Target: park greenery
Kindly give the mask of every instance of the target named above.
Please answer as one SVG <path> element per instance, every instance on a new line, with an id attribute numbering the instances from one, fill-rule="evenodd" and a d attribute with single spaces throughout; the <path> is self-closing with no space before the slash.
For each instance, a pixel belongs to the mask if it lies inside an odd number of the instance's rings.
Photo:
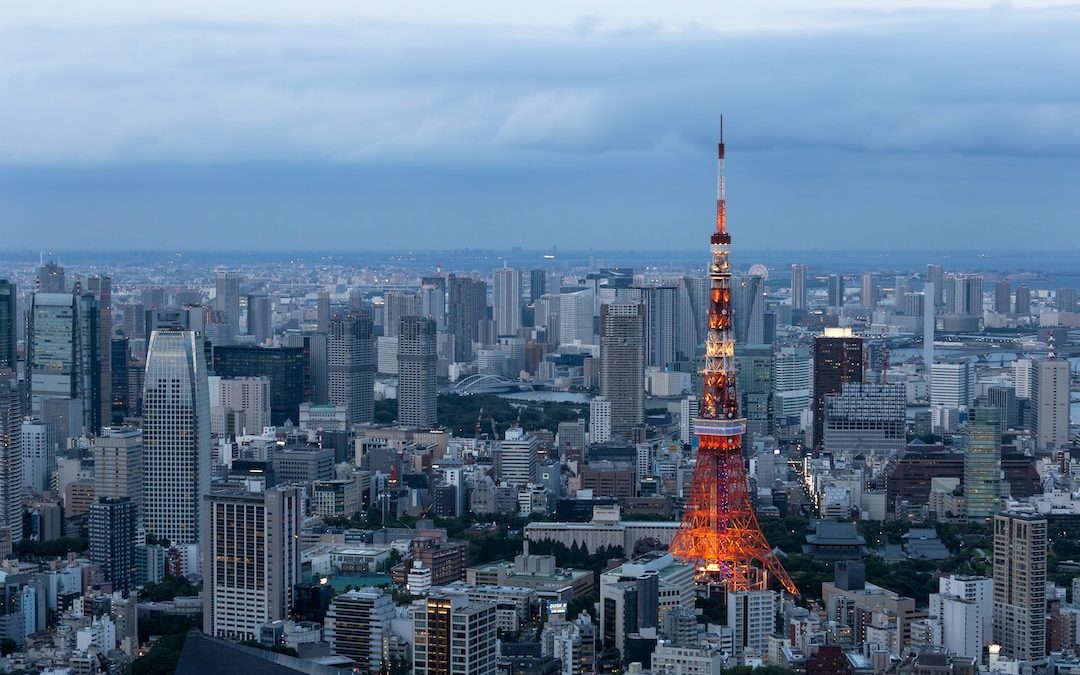
<path id="1" fill-rule="evenodd" d="M 69 552 L 84 553 L 89 547 L 89 541 L 83 538 L 62 537 L 43 542 L 23 538 L 15 546 L 15 552 L 20 559 L 54 558 L 66 556 Z"/>

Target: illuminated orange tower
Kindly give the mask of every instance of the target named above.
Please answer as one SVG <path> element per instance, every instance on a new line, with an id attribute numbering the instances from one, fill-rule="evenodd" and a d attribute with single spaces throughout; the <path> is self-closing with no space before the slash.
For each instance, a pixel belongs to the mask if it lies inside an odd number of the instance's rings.
<path id="1" fill-rule="evenodd" d="M 768 586 L 770 574 L 788 592 L 798 596 L 798 591 L 766 540 L 754 514 L 742 452 L 742 441 L 747 421 L 739 416 L 736 389 L 735 341 L 732 323 L 732 282 L 730 258 L 731 238 L 726 225 L 725 150 L 721 118 L 721 132 L 718 147 L 718 183 L 716 207 L 716 231 L 711 235 L 710 291 L 702 395 L 698 417 L 693 420 L 693 431 L 698 440 L 697 460 L 690 495 L 681 524 L 670 549 L 678 558 L 696 564 L 700 581 L 721 584 L 727 591 L 762 590 Z"/>

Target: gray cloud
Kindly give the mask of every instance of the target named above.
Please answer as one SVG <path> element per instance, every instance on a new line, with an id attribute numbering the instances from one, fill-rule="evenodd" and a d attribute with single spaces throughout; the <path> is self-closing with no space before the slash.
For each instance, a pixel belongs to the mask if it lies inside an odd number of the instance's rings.
<path id="1" fill-rule="evenodd" d="M 1080 53 L 1075 37 L 1080 15 L 1075 9 L 1023 10 L 996 8 L 982 11 L 894 12 L 858 24 L 817 30 L 721 31 L 690 27 L 672 31 L 650 23 L 618 31 L 597 31 L 586 20 L 568 30 L 355 23 L 309 26 L 178 21 L 96 27 L 6 28 L 0 37 L 0 90 L 8 104 L 0 108 L 0 162 L 10 164 L 126 163 L 148 161 L 219 162 L 266 160 L 488 165 L 565 161 L 565 155 L 605 153 L 667 153 L 712 142 L 719 110 L 729 115 L 738 133 L 733 141 L 747 148 L 824 147 L 871 153 L 918 152 L 1073 155 L 1080 151 Z"/>

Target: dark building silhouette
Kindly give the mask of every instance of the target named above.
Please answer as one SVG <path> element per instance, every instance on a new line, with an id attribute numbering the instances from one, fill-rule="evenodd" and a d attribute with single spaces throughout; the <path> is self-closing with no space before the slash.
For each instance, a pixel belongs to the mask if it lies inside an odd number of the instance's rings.
<path id="1" fill-rule="evenodd" d="M 861 382 L 863 378 L 863 341 L 861 337 L 854 336 L 850 329 L 826 329 L 824 335 L 815 337 L 813 359 L 813 410 L 812 447 L 818 451 L 822 447 L 825 413 L 826 395 L 842 393 L 842 385 L 846 382 Z"/>
<path id="2" fill-rule="evenodd" d="M 304 401 L 305 387 L 305 356 L 303 347 L 269 347 L 238 345 L 217 346 L 213 351 L 214 374 L 226 378 L 264 376 L 269 378 L 271 387 L 271 422 L 275 425 L 282 425 L 290 419 L 294 424 L 299 422 L 299 406 Z"/>

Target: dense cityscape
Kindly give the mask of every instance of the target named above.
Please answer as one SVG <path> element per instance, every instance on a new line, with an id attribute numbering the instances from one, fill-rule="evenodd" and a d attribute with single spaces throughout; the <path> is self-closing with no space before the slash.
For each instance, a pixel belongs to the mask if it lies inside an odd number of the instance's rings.
<path id="1" fill-rule="evenodd" d="M 9 673 L 305 672 L 534 674 L 637 673 L 718 675 L 722 672 L 882 674 L 1070 673 L 1080 669 L 1080 435 L 1071 423 L 1080 386 L 1080 312 L 1075 268 L 1010 269 L 997 259 L 905 266 L 891 260 L 855 273 L 819 254 L 764 265 L 739 252 L 727 231 L 722 143 L 717 217 L 708 255 L 619 254 L 473 250 L 419 255 L 248 257 L 225 265 L 208 256 L 147 254 L 119 257 L 7 254 L 0 289 L 0 515 L 2 668 Z"/>

